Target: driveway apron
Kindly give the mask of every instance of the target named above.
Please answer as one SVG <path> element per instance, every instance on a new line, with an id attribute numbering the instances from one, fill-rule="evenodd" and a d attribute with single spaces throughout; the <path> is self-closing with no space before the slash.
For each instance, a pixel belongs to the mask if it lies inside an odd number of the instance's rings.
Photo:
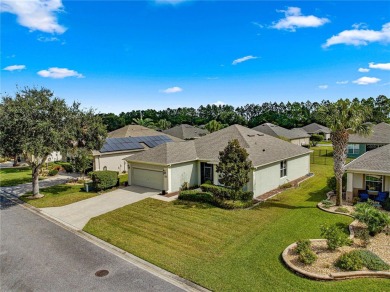
<path id="1" fill-rule="evenodd" d="M 152 189 L 135 186 L 130 186 L 125 188 L 115 190 L 111 192 L 102 194 L 95 197 L 84 200 L 61 207 L 57 207 L 41 208 L 41 212 L 75 229 L 80 230 L 84 227 L 91 218 L 98 216 L 122 207 L 156 195 L 159 191 Z"/>

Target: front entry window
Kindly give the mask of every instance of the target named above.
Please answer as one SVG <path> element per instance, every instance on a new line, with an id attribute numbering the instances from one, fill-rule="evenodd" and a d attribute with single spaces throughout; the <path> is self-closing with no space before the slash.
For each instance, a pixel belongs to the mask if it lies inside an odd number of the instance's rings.
<path id="1" fill-rule="evenodd" d="M 204 182 L 209 181 L 213 182 L 213 166 L 212 164 L 204 163 L 202 161 L 201 166 L 201 183 L 206 183 Z"/>
<path id="2" fill-rule="evenodd" d="M 382 191 L 382 183 L 383 179 L 382 176 L 376 175 L 366 175 L 366 188 L 367 190 L 376 191 Z"/>

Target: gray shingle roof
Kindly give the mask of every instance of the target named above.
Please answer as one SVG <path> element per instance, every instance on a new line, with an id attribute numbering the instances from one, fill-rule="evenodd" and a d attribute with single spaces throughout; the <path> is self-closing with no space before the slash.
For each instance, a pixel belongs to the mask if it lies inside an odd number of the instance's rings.
<path id="1" fill-rule="evenodd" d="M 304 130 L 308 133 L 311 134 L 316 134 L 321 133 L 330 134 L 331 132 L 331 130 L 329 128 L 319 124 L 315 123 L 310 123 L 312 124 L 307 125 L 301 128 Z"/>
<path id="2" fill-rule="evenodd" d="M 289 130 L 285 128 L 275 125 L 271 123 L 265 123 L 263 124 L 253 128 L 252 129 L 271 136 L 280 138 L 282 137 L 286 138 L 290 140 L 302 138 L 307 138 L 311 136 L 306 132 L 299 129 L 295 129 Z"/>
<path id="3" fill-rule="evenodd" d="M 310 150 L 273 137 L 239 125 L 233 125 L 226 128 L 191 141 L 178 143 L 179 142 L 173 142 L 158 146 L 143 153 L 138 153 L 125 159 L 131 162 L 146 162 L 166 165 L 193 160 L 202 160 L 218 163 L 219 152 L 223 150 L 231 140 L 237 139 L 242 147 L 246 149 L 254 166 L 259 166 L 310 153 Z"/>
<path id="4" fill-rule="evenodd" d="M 174 141 L 182 141 L 182 140 L 176 137 L 171 136 L 157 131 L 140 125 L 128 125 L 108 133 L 107 138 L 118 138 L 131 137 L 152 136 L 158 136 L 163 135 L 167 136 L 173 140 Z"/>
<path id="5" fill-rule="evenodd" d="M 371 135 L 366 137 L 357 135 L 355 134 L 350 135 L 349 139 L 349 143 L 360 143 L 381 144 L 390 144 L 390 124 L 384 123 L 384 122 L 373 126 L 372 131 L 373 129 L 373 131 Z"/>
<path id="6" fill-rule="evenodd" d="M 384 173 L 390 173 L 390 144 L 375 149 L 367 152 L 362 155 L 346 165 L 345 169 L 349 171 L 357 170 L 364 171 L 368 171 Z"/>
<path id="7" fill-rule="evenodd" d="M 164 133 L 185 140 L 193 139 L 198 138 L 207 134 L 208 134 L 208 130 L 198 128 L 187 124 L 181 124 L 169 129 L 162 131 Z"/>

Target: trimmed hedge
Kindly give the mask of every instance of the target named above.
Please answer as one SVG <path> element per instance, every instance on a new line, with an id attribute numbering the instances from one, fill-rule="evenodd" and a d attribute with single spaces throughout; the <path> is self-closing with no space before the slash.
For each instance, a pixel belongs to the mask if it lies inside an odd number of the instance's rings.
<path id="1" fill-rule="evenodd" d="M 73 171 L 73 165 L 72 167 L 71 163 L 65 162 L 58 162 L 55 164 L 61 165 L 67 173 L 72 173 Z"/>
<path id="2" fill-rule="evenodd" d="M 251 201 L 253 198 L 253 192 L 247 191 L 240 191 L 236 192 L 226 187 L 209 184 L 203 184 L 199 187 L 201 188 L 203 192 L 207 192 L 212 193 L 215 198 L 221 200 L 232 200 Z"/>
<path id="3" fill-rule="evenodd" d="M 195 190 L 184 190 L 186 191 L 181 191 L 179 194 L 178 199 L 187 201 L 198 202 L 210 203 L 214 203 L 214 199 L 210 192 L 199 192 Z"/>
<path id="4" fill-rule="evenodd" d="M 238 200 L 235 201 L 231 200 L 225 200 L 215 199 L 214 201 L 214 205 L 221 208 L 226 209 L 243 209 L 251 207 L 253 205 L 253 201 L 252 200 L 248 201 L 244 201 Z"/>
<path id="5" fill-rule="evenodd" d="M 118 172 L 114 171 L 94 171 L 96 172 L 92 172 L 92 174 L 93 186 L 95 190 L 104 190 L 116 186 L 118 182 Z"/>

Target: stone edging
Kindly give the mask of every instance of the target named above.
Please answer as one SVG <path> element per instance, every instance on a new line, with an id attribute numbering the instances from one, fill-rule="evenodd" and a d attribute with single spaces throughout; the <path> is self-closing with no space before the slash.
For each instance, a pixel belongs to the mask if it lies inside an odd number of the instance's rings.
<path id="1" fill-rule="evenodd" d="M 323 275 L 309 272 L 300 268 L 296 266 L 287 258 L 288 252 L 296 247 L 296 243 L 292 243 L 284 250 L 282 254 L 282 258 L 285 264 L 292 270 L 297 273 L 309 278 L 316 280 L 339 280 L 370 277 L 373 278 L 385 278 L 390 279 L 390 272 L 380 271 L 363 271 L 341 272 L 331 273 L 328 275 Z M 310 241 L 324 241 L 324 239 L 310 239 Z"/>
<path id="2" fill-rule="evenodd" d="M 331 273 L 328 275 L 323 275 L 309 272 L 300 268 L 296 266 L 289 260 L 287 256 L 290 250 L 294 249 L 296 246 L 296 242 L 294 242 L 285 249 L 282 254 L 282 258 L 285 264 L 292 270 L 306 277 L 316 280 L 339 280 L 370 277 L 373 278 L 385 278 L 390 279 L 390 272 L 380 271 L 361 271 L 341 272 Z M 343 215 L 354 218 L 352 215 L 344 213 L 332 211 L 324 208 L 319 205 L 322 203 L 318 203 L 317 207 L 323 211 L 335 214 Z M 358 220 L 354 220 L 349 226 L 350 235 L 349 238 L 354 238 L 354 232 L 352 226 L 352 224 Z M 312 242 L 325 241 L 325 239 L 308 239 Z M 329 199 L 330 192 L 326 194 Z"/>

